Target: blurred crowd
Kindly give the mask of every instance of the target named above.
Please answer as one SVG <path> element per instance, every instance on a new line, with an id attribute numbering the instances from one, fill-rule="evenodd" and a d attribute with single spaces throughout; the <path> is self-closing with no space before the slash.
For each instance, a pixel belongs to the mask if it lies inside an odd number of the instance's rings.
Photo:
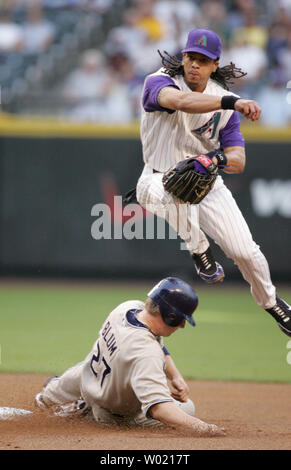
<path id="1" fill-rule="evenodd" d="M 98 50 L 93 47 L 83 51 L 76 66 L 57 87 L 63 107 L 63 115 L 75 120 L 114 123 L 127 123 L 139 117 L 139 102 L 145 76 L 159 68 L 161 64 L 161 59 L 157 51 L 166 51 L 170 54 L 178 56 L 186 41 L 188 31 L 194 28 L 208 28 L 217 32 L 222 38 L 224 47 L 220 62 L 222 66 L 232 61 L 248 75 L 233 82 L 232 91 L 242 96 L 257 99 L 263 110 L 261 123 L 274 127 L 281 127 L 291 124 L 291 106 L 287 101 L 288 88 L 291 88 L 291 0 L 191 0 L 133 0 L 124 2 L 124 9 L 118 25 L 109 30 L 103 44 Z M 46 13 L 49 9 L 74 8 L 97 13 L 102 15 L 113 9 L 120 0 L 0 0 L 0 53 L 16 51 L 22 54 L 42 53 L 49 49 L 54 41 L 56 32 L 54 23 L 47 18 Z M 17 15 L 25 10 L 25 19 L 21 22 L 17 21 Z"/>

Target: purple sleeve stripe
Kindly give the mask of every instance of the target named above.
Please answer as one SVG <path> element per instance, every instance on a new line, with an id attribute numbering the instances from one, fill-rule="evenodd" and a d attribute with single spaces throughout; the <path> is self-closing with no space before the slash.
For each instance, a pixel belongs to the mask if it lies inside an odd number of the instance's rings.
<path id="1" fill-rule="evenodd" d="M 220 144 L 221 148 L 225 148 L 233 146 L 245 146 L 245 141 L 241 133 L 240 128 L 240 121 L 238 112 L 234 111 L 229 120 L 224 128 L 220 130 L 219 134 Z"/>
<path id="2" fill-rule="evenodd" d="M 162 349 L 165 355 L 170 355 L 170 354 L 166 347 L 164 346 L 163 345 Z"/>
<path id="3" fill-rule="evenodd" d="M 168 86 L 172 86 L 178 89 L 179 88 L 172 79 L 168 76 L 158 75 L 150 76 L 146 81 L 143 94 L 142 101 L 143 106 L 146 112 L 162 111 L 166 111 L 170 114 L 175 112 L 175 110 L 164 108 L 160 106 L 157 99 L 159 91 L 163 88 Z"/>

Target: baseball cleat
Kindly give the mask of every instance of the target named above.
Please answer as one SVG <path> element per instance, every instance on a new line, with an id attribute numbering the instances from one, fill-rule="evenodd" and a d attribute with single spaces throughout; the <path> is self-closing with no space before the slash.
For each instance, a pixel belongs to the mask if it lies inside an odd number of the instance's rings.
<path id="1" fill-rule="evenodd" d="M 91 408 L 90 409 L 84 400 L 80 399 L 75 401 L 75 402 L 63 405 L 52 405 L 50 406 L 45 403 L 43 398 L 42 393 L 38 393 L 35 397 L 35 404 L 40 410 L 44 411 L 48 411 L 54 415 L 63 418 L 67 418 L 76 416 L 81 417 L 86 416 L 90 412 Z"/>
<path id="2" fill-rule="evenodd" d="M 47 410 L 48 408 L 48 407 L 45 403 L 42 396 L 42 393 L 38 393 L 35 397 L 35 398 L 34 402 L 37 407 L 42 410 Z"/>
<path id="3" fill-rule="evenodd" d="M 54 411 L 54 415 L 55 415 L 62 418 L 67 418 L 76 416 L 81 417 L 83 417 L 87 415 L 91 410 L 91 408 L 87 405 L 85 401 L 81 399 L 79 399 L 75 401 L 75 402 L 64 405 L 58 406 L 55 407 Z"/>
<path id="4" fill-rule="evenodd" d="M 43 410 L 48 409 L 49 407 L 44 401 L 42 393 L 40 391 L 35 397 L 35 405 L 39 408 Z M 56 379 L 59 377 L 57 376 L 53 376 L 49 378 L 48 378 L 43 385 L 43 391 L 51 381 Z"/>
<path id="5" fill-rule="evenodd" d="M 192 255 L 197 273 L 203 281 L 204 281 L 208 284 L 214 284 L 218 282 L 222 282 L 225 276 L 224 271 L 221 265 L 214 260 L 210 247 L 202 254 L 194 254 Z"/>
<path id="6" fill-rule="evenodd" d="M 287 336 L 291 337 L 291 307 L 282 299 L 277 295 L 276 294 L 276 298 L 277 302 L 274 307 L 265 310 L 273 316 L 282 332 L 284 332 Z"/>

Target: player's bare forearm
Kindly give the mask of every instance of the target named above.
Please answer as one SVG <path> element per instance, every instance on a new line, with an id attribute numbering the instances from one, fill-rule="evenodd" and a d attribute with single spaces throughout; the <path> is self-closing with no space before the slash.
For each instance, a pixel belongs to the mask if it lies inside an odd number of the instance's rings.
<path id="1" fill-rule="evenodd" d="M 177 406 L 173 403 L 169 402 L 163 402 L 152 406 L 151 410 L 151 414 L 153 418 L 165 424 L 175 428 L 177 431 L 181 431 L 188 436 L 225 436 L 225 431 L 217 426 L 213 424 L 209 424 L 199 419 L 194 417 L 187 414 Z"/>
<path id="2" fill-rule="evenodd" d="M 183 92 L 173 87 L 165 87 L 159 92 L 158 99 L 160 106 L 169 109 L 176 110 L 192 114 L 201 114 L 222 109 L 222 105 L 221 103 L 222 97 L 210 95 L 198 92 Z M 234 108 L 246 118 L 254 122 L 260 118 L 261 112 L 261 108 L 255 101 L 242 99 L 240 98 L 235 103 Z"/>
<path id="3" fill-rule="evenodd" d="M 234 147 L 230 147 L 224 148 L 224 152 L 227 158 L 227 167 L 222 170 L 226 173 L 231 173 L 233 174 L 238 173 L 242 173 L 244 170 L 246 161 L 245 148 L 241 146 L 232 146 Z M 214 159 L 215 157 L 212 159 L 215 161 Z"/>
<path id="4" fill-rule="evenodd" d="M 158 96 L 158 101 L 161 106 L 168 109 L 177 110 L 192 114 L 205 113 L 221 109 L 221 97 L 204 94 L 197 92 L 183 92 L 172 87 L 164 87 L 160 92 Z"/>
<path id="5" fill-rule="evenodd" d="M 189 397 L 190 393 L 189 387 L 183 378 L 181 374 L 175 365 L 170 355 L 166 355 L 166 367 L 165 372 L 167 377 L 170 381 L 172 386 L 171 395 L 177 400 L 182 402 L 186 402 Z"/>
<path id="6" fill-rule="evenodd" d="M 158 99 L 160 106 L 169 109 L 176 110 L 192 114 L 201 114 L 222 109 L 222 97 L 210 95 L 198 92 L 184 92 L 173 87 L 165 87 L 159 92 Z M 234 106 L 237 111 L 241 113 L 244 117 L 253 121 L 257 121 L 260 117 L 261 113 L 261 108 L 255 101 L 242 99 L 241 98 L 236 101 Z"/>

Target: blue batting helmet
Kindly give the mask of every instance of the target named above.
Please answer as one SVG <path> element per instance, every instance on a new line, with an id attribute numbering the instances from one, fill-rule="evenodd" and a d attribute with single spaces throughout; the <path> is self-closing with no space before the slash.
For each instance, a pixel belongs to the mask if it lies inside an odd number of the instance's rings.
<path id="1" fill-rule="evenodd" d="M 198 299 L 197 295 L 190 285 L 178 278 L 173 277 L 169 277 L 162 280 L 156 285 L 151 290 L 147 295 L 153 300 L 153 302 L 159 306 L 160 312 L 164 322 L 169 326 L 178 326 L 185 319 L 193 326 L 195 326 L 195 322 L 192 316 L 198 305 Z"/>

